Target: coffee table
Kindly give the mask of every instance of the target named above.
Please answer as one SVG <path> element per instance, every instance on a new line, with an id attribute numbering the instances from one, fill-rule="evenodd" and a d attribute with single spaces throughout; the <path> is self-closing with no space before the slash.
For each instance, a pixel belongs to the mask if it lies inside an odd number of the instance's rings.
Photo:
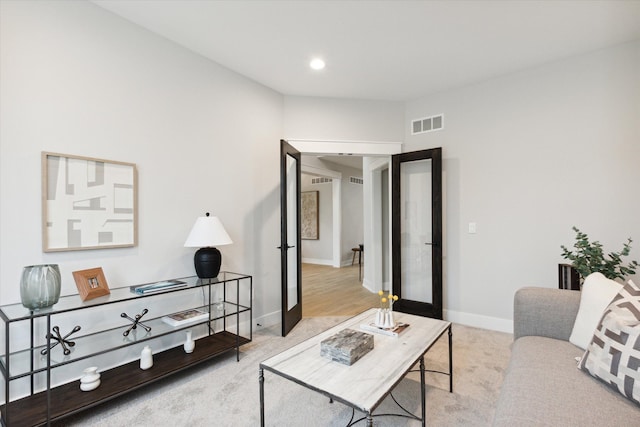
<path id="1" fill-rule="evenodd" d="M 407 323 L 411 325 L 397 337 L 388 336 L 374 333 L 374 349 L 350 366 L 344 365 L 321 356 L 320 351 L 321 341 L 344 329 L 360 330 L 360 325 L 372 322 L 375 316 L 375 309 L 370 309 L 336 326 L 260 363 L 259 367 L 260 409 L 261 426 L 264 426 L 264 369 L 315 391 L 364 413 L 367 427 L 373 425 L 373 412 L 412 368 L 419 362 L 421 387 L 421 418 L 414 417 L 425 425 L 425 376 L 424 355 L 443 334 L 448 330 L 449 348 L 449 373 L 443 372 L 449 376 L 449 392 L 453 391 L 452 343 L 451 322 L 394 312 L 395 321 Z"/>

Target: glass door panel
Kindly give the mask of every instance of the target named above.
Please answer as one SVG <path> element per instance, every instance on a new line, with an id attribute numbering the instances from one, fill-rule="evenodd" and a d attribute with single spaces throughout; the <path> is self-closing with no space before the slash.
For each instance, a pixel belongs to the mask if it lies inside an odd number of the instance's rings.
<path id="1" fill-rule="evenodd" d="M 286 184 L 287 210 L 287 245 L 288 247 L 286 252 L 287 256 L 287 310 L 293 309 L 299 302 L 297 288 L 297 284 L 299 281 L 297 263 L 299 247 L 296 244 L 295 239 L 298 233 L 296 220 L 290 220 L 298 217 L 297 206 L 298 189 L 296 179 L 296 173 L 297 161 L 292 155 L 287 154 L 286 158 L 287 180 Z"/>
<path id="2" fill-rule="evenodd" d="M 400 163 L 402 184 L 400 196 L 401 200 L 401 244 L 402 248 L 401 273 L 403 279 L 401 285 L 401 293 L 403 298 L 410 300 L 429 303 L 433 303 L 432 284 L 432 267 L 431 263 L 432 255 L 431 245 L 432 241 L 431 188 L 431 159 Z"/>

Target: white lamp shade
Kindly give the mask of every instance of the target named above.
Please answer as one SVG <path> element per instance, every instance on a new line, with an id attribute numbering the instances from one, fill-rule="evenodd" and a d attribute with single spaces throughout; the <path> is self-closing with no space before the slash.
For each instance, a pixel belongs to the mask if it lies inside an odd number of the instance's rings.
<path id="1" fill-rule="evenodd" d="M 203 217 L 198 217 L 184 245 L 186 247 L 197 247 L 201 248 L 206 247 L 212 247 L 230 244 L 233 243 L 220 221 L 217 217 L 207 216 Z"/>

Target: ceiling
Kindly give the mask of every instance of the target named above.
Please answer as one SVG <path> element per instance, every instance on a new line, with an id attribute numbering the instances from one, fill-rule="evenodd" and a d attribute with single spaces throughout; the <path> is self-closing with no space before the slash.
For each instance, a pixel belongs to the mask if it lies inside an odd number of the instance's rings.
<path id="1" fill-rule="evenodd" d="M 516 71 L 640 38 L 640 1 L 549 1 L 545 0 L 525 1 L 365 1 L 295 1 L 127 0 L 93 0 L 92 2 L 143 27 L 283 94 L 289 95 L 406 101 L 449 89 L 464 86 Z M 314 56 L 321 56 L 327 64 L 323 71 L 312 71 L 308 65 Z"/>

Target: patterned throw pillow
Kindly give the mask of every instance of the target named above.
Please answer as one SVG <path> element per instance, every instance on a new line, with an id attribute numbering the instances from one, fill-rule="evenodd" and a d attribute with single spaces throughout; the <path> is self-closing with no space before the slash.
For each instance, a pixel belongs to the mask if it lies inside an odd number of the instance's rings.
<path id="1" fill-rule="evenodd" d="M 640 288 L 630 280 L 614 298 L 603 314 L 602 318 L 586 351 L 578 367 L 605 383 L 636 403 L 640 404 Z"/>

